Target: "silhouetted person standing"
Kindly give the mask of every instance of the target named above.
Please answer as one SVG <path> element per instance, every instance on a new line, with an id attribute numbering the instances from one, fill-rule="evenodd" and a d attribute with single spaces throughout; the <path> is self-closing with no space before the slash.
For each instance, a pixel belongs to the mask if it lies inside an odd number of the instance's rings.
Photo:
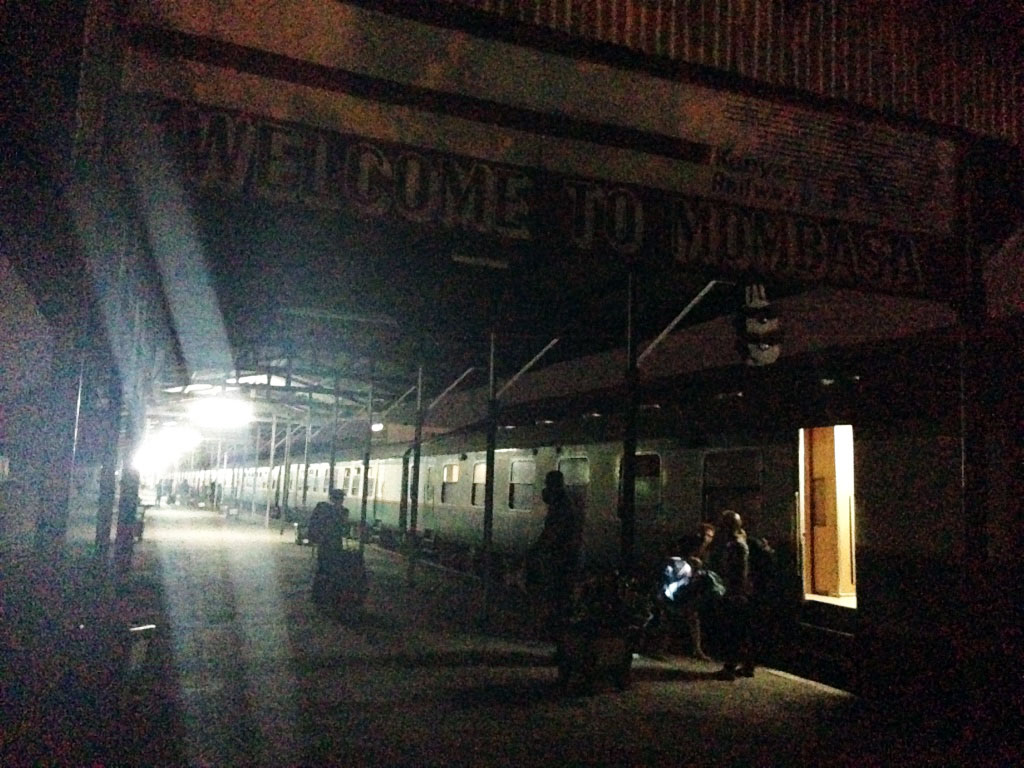
<path id="1" fill-rule="evenodd" d="M 578 506 L 566 491 L 563 474 L 556 470 L 547 473 L 542 498 L 548 508 L 542 532 L 532 547 L 532 554 L 541 561 L 544 576 L 543 585 L 548 611 L 548 629 L 556 639 L 563 633 L 570 617 L 574 589 L 580 566 L 583 522 L 582 513 Z"/>
<path id="2" fill-rule="evenodd" d="M 720 574 L 726 584 L 726 592 L 723 604 L 726 637 L 723 651 L 724 665 L 718 674 L 719 679 L 734 680 L 737 674 L 753 678 L 754 672 L 752 625 L 752 602 L 753 592 L 750 574 L 749 546 L 740 515 L 733 511 L 727 510 L 722 513 L 720 530 L 724 543 L 721 553 Z"/>
<path id="3" fill-rule="evenodd" d="M 349 531 L 349 511 L 344 505 L 345 493 L 343 489 L 331 489 L 329 494 L 330 502 L 321 502 L 316 505 L 310 518 L 308 533 L 310 541 L 316 545 L 317 571 L 314 587 L 315 594 L 320 583 L 334 577 L 339 570 L 338 564 L 343 556 L 344 548 L 344 539 Z"/>

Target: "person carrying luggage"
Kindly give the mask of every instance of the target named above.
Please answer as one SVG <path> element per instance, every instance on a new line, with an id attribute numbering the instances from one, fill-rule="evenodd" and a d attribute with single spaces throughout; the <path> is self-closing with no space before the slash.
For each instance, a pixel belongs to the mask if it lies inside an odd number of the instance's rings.
<path id="1" fill-rule="evenodd" d="M 703 650 L 700 617 L 699 612 L 707 601 L 722 594 L 723 586 L 715 573 L 707 569 L 703 559 L 715 532 L 712 526 L 702 526 L 700 534 L 683 536 L 675 543 L 678 555 L 670 557 L 662 567 L 660 587 L 656 602 L 658 616 L 651 630 L 663 633 L 680 620 L 685 623 L 690 635 L 692 653 L 697 659 L 710 660 Z"/>
<path id="2" fill-rule="evenodd" d="M 324 589 L 344 571 L 342 564 L 345 557 L 344 540 L 350 531 L 349 511 L 344 505 L 345 494 L 344 490 L 336 488 L 329 492 L 329 502 L 321 502 L 316 505 L 310 518 L 308 532 L 309 540 L 316 546 L 316 574 L 314 580 L 314 600 L 319 601 L 324 595 Z"/>

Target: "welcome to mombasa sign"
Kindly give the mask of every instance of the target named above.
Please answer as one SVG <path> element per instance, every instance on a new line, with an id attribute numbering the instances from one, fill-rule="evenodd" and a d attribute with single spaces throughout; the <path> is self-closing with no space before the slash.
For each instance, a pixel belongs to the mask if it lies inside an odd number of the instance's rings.
<path id="1" fill-rule="evenodd" d="M 364 138 L 182 101 L 163 101 L 149 115 L 178 146 L 188 180 L 198 187 L 323 210 L 348 209 L 369 217 L 390 217 L 416 224 L 541 245 L 607 253 L 624 259 L 643 257 L 676 264 L 680 269 L 708 268 L 727 274 L 754 272 L 781 279 L 911 295 L 946 297 L 949 280 L 941 265 L 950 263 L 948 239 L 936 233 L 899 231 L 838 219 L 815 217 L 650 188 L 580 178 Z M 725 163 L 712 180 L 728 196 L 772 197 L 799 208 L 801 188 L 772 184 L 758 168 Z"/>

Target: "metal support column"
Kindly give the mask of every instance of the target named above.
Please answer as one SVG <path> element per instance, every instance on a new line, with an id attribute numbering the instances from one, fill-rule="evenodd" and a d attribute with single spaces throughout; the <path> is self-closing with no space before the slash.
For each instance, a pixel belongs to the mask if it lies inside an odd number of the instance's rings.
<path id="1" fill-rule="evenodd" d="M 309 405 L 307 411 L 306 427 L 305 432 L 303 454 L 303 471 L 302 494 L 302 509 L 305 510 L 307 506 L 309 471 L 309 449 L 311 440 L 312 424 L 312 404 L 313 398 L 311 390 L 308 394 L 309 400 Z"/>
<path id="2" fill-rule="evenodd" d="M 498 425 L 498 401 L 496 395 L 495 370 L 495 355 L 496 335 L 493 329 L 490 334 L 488 392 L 488 414 L 485 461 L 485 484 L 483 530 L 482 575 L 484 596 L 482 622 L 486 625 L 490 618 L 492 594 L 492 574 L 494 503 L 494 486 L 496 441 Z"/>
<path id="3" fill-rule="evenodd" d="M 410 479 L 408 489 L 408 529 L 404 532 L 408 563 L 407 580 L 408 584 L 413 584 L 415 580 L 415 568 L 419 547 L 418 524 L 419 485 L 422 442 L 422 434 L 425 414 L 423 403 L 423 366 L 419 364 L 417 374 L 415 426 L 412 453 Z"/>
<path id="4" fill-rule="evenodd" d="M 139 473 L 128 465 L 124 464 L 121 469 L 120 496 L 118 502 L 117 529 L 115 541 L 114 564 L 115 571 L 121 575 L 129 570 L 134 541 L 136 536 L 137 512 L 139 500 Z"/>
<path id="5" fill-rule="evenodd" d="M 276 413 L 272 414 L 269 464 L 268 469 L 267 488 L 265 514 L 265 527 L 269 528 L 270 520 L 270 514 L 273 486 L 273 477 L 276 443 L 277 417 Z"/>
<path id="6" fill-rule="evenodd" d="M 250 509 L 251 517 L 255 517 L 256 511 L 256 500 L 258 485 L 258 471 L 260 455 L 261 423 L 257 421 L 256 425 L 253 458 L 253 465 L 252 490 L 250 502 Z"/>
<path id="7" fill-rule="evenodd" d="M 417 538 L 420 466 L 422 442 L 422 433 L 425 416 L 424 412 L 422 394 L 423 368 L 421 364 L 418 368 L 417 381 L 417 396 L 411 479 L 409 493 L 409 536 L 415 550 Z"/>
<path id="8" fill-rule="evenodd" d="M 281 483 L 280 517 L 279 522 L 280 533 L 283 534 L 290 515 L 291 469 L 291 446 L 292 424 L 288 421 L 285 428 L 285 437 L 284 454 L 282 467 L 283 477 Z"/>
<path id="9" fill-rule="evenodd" d="M 336 486 L 337 439 L 339 423 L 339 399 L 340 377 L 337 371 L 334 375 L 334 392 L 333 403 L 332 426 L 330 441 L 329 474 L 328 483 L 328 491 L 334 490 Z"/>
<path id="10" fill-rule="evenodd" d="M 223 456 L 223 439 L 217 439 L 215 459 L 213 466 L 211 485 L 210 504 L 212 509 L 219 510 L 221 493 L 222 478 L 221 475 L 221 467 Z"/>
<path id="11" fill-rule="evenodd" d="M 960 311 L 960 387 L 959 400 L 961 459 L 961 510 L 965 529 L 964 540 L 968 549 L 965 560 L 972 565 L 964 568 L 964 588 L 968 602 L 980 594 L 987 579 L 984 564 L 988 561 L 990 533 L 988 529 L 988 483 L 989 467 L 986 452 L 986 415 L 985 404 L 988 396 L 984 354 L 986 346 L 984 333 L 985 301 L 980 272 L 972 253 L 964 256 L 968 264 L 968 300 Z"/>
<path id="12" fill-rule="evenodd" d="M 401 535 L 401 539 L 404 543 L 407 537 L 408 527 L 409 492 L 410 472 L 410 460 L 412 449 L 411 447 L 403 453 L 402 458 L 400 488 L 400 494 L 398 518 L 398 527 Z"/>
<path id="13" fill-rule="evenodd" d="M 628 571 L 632 569 L 635 544 L 635 500 L 638 396 L 637 343 L 635 321 L 638 276 L 636 267 L 632 264 L 629 271 L 626 321 L 627 365 L 625 382 L 627 403 L 622 465 L 622 487 L 619 509 L 621 528 L 621 558 L 623 567 Z"/>
<path id="14" fill-rule="evenodd" d="M 109 553 L 116 495 L 116 474 L 118 459 L 118 445 L 121 428 L 121 388 L 116 370 L 112 369 L 108 372 L 107 391 L 107 405 L 103 420 L 104 426 L 96 530 L 96 560 L 105 561 Z"/>
<path id="15" fill-rule="evenodd" d="M 363 551 L 368 533 L 367 528 L 367 496 L 369 488 L 369 466 L 372 441 L 373 395 L 373 373 L 371 364 L 371 371 L 367 404 L 367 419 L 365 445 L 364 449 L 360 512 L 360 528 L 359 543 L 360 551 Z"/>

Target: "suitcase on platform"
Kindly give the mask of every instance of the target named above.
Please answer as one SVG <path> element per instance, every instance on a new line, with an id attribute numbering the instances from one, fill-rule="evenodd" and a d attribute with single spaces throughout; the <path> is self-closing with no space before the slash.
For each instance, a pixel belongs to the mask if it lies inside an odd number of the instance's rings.
<path id="1" fill-rule="evenodd" d="M 313 580 L 312 591 L 313 602 L 324 612 L 341 617 L 351 616 L 363 606 L 368 592 L 368 577 L 362 552 L 358 549 L 344 549 L 338 548 L 326 553 L 318 553 L 318 566 Z"/>
<path id="2" fill-rule="evenodd" d="M 560 686 L 565 692 L 593 691 L 600 682 L 612 682 L 620 691 L 630 687 L 633 652 L 637 649 L 645 627 L 651 618 L 649 590 L 638 580 L 625 576 L 617 571 L 597 570 L 586 574 L 576 583 L 570 615 L 558 641 L 557 656 Z"/>
<path id="3" fill-rule="evenodd" d="M 629 689 L 631 682 L 632 649 L 626 634 L 596 635 L 570 630 L 564 634 L 558 645 L 558 682 L 563 691 L 570 693 L 579 692 L 592 692 L 602 682 L 611 682 L 619 691 Z"/>

